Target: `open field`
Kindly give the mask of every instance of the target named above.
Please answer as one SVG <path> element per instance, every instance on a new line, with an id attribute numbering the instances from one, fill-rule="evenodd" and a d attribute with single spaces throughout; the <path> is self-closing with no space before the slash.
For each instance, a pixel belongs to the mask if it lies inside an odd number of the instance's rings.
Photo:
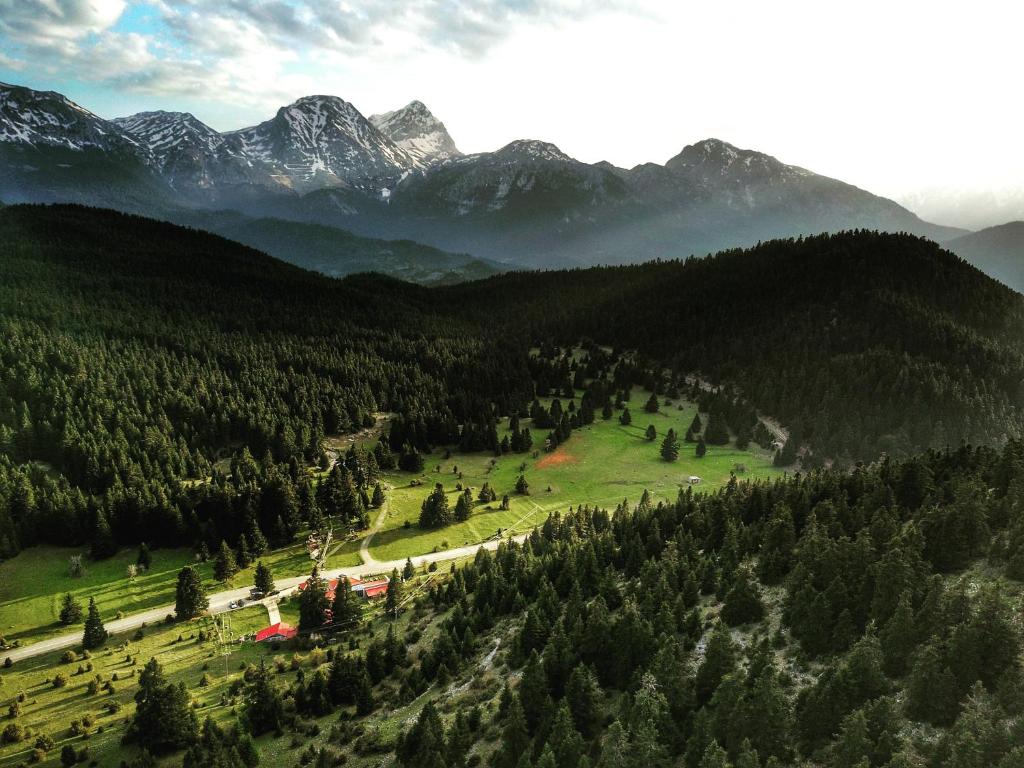
<path id="1" fill-rule="evenodd" d="M 64 626 L 58 620 L 61 598 L 69 591 L 85 607 L 90 597 L 94 597 L 104 619 L 111 620 L 121 613 L 125 615 L 174 603 L 175 576 L 182 566 L 194 560 L 193 552 L 183 549 L 153 550 L 151 568 L 130 581 L 126 574 L 128 565 L 135 563 L 137 550 L 127 548 L 108 560 L 94 561 L 84 556 L 85 573 L 79 577 L 70 577 L 68 569 L 69 557 L 86 551 L 81 548 L 61 548 L 41 546 L 28 549 L 0 564 L 0 632 L 9 644 L 15 641 L 26 644 L 63 634 L 82 625 Z M 303 545 L 296 545 L 269 552 L 260 558 L 279 577 L 299 575 L 309 570 L 310 561 Z M 209 593 L 253 583 L 253 566 L 242 570 L 226 583 L 214 581 L 211 562 L 197 564 Z M 359 565 L 358 540 L 339 542 L 333 549 L 327 565 L 332 568 Z"/>
<path id="2" fill-rule="evenodd" d="M 386 479 L 391 485 L 387 515 L 381 531 L 373 537 L 369 553 L 378 560 L 388 560 L 481 541 L 499 532 L 524 532 L 543 522 L 551 512 L 582 504 L 612 507 L 623 499 L 635 504 L 646 488 L 655 500 L 673 501 L 691 474 L 703 478 L 695 491 L 714 491 L 727 484 L 737 463 L 747 468 L 744 478 L 769 477 L 782 473 L 772 465 L 772 455 L 754 445 L 742 452 L 733 445 L 709 446 L 704 458 L 695 457 L 695 445 L 681 442 L 680 459 L 670 464 L 659 455 L 662 438 L 671 427 L 684 436 L 697 407 L 683 400 L 661 408 L 658 413 L 648 414 L 642 409 L 648 394 L 635 389 L 629 404 L 633 424 L 621 426 L 618 412 L 607 422 L 598 417 L 594 424 L 572 432 L 570 439 L 550 454 L 541 449 L 547 430 L 532 429 L 536 459 L 532 453 L 508 454 L 496 459 L 488 453 L 454 454 L 446 460 L 442 449 L 426 456 L 423 475 L 400 472 L 389 473 Z M 471 486 L 475 496 L 485 481 L 497 492 L 499 501 L 489 504 L 476 503 L 471 519 L 438 530 L 424 531 L 417 526 L 421 504 L 437 482 L 443 483 L 452 508 L 458 497 L 456 482 Z M 530 486 L 530 496 L 515 495 L 514 485 L 522 469 Z M 655 425 L 657 439 L 647 442 L 644 433 L 648 425 Z M 504 493 L 510 494 L 510 509 L 500 510 L 500 500 Z M 507 432 L 507 421 L 499 431 L 499 438 Z"/>
<path id="3" fill-rule="evenodd" d="M 134 751 L 121 745 L 125 725 L 133 710 L 138 673 L 151 656 L 158 658 L 169 681 L 184 682 L 194 702 L 200 722 L 208 716 L 225 725 L 236 721 L 240 713 L 239 701 L 229 697 L 231 683 L 242 679 L 242 666 L 265 659 L 269 665 L 285 662 L 276 674 L 279 683 L 293 683 L 300 667 L 308 675 L 315 666 L 307 653 L 299 655 L 299 667 L 293 668 L 293 649 L 247 643 L 218 644 L 214 620 L 207 618 L 181 624 L 157 625 L 146 628 L 140 637 L 134 633 L 110 638 L 105 647 L 85 658 L 77 653 L 73 662 L 64 663 L 61 651 L 18 663 L 3 673 L 3 709 L 20 698 L 18 717 L 7 720 L 33 732 L 31 736 L 20 742 L 0 745 L 0 767 L 16 766 L 29 760 L 39 734 L 49 735 L 57 745 L 48 752 L 47 766 L 54 763 L 64 744 L 71 744 L 77 750 L 88 748 L 88 760 L 103 768 L 113 768 Z M 294 765 L 299 749 L 290 735 L 278 738 L 268 735 L 255 740 L 264 765 Z M 367 724 L 380 729 L 389 739 L 399 732 L 410 714 L 415 714 L 437 691 L 433 690 L 398 712 L 377 711 Z M 230 613 L 231 637 L 236 638 L 266 625 L 266 609 L 260 605 Z M 436 624 L 410 610 L 401 615 L 396 628 L 402 633 L 415 622 L 422 629 L 422 645 L 430 641 L 436 633 Z M 388 621 L 378 619 L 359 632 L 361 641 L 383 632 Z M 99 675 L 101 683 L 112 682 L 113 694 L 103 690 L 91 695 L 87 685 Z M 87 737 L 72 731 L 72 722 L 92 719 Z M 282 619 L 297 621 L 287 610 L 298 611 L 295 600 L 282 604 Z M 180 766 L 180 752 L 161 761 L 160 766 Z M 59 672 L 67 677 L 67 685 L 57 688 L 50 682 Z M 325 728 L 337 720 L 337 713 L 320 718 Z M 377 764 L 371 760 L 355 758 L 351 765 Z M 108 711 L 107 704 L 117 702 L 117 712 Z M 378 613 L 370 606 L 368 616 Z"/>

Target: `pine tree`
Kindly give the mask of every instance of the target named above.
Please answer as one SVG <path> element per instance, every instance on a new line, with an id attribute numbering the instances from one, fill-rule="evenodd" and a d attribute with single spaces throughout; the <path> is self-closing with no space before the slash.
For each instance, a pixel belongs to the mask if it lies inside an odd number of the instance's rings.
<path id="1" fill-rule="evenodd" d="M 517 768 L 524 756 L 529 761 L 530 740 L 523 708 L 517 697 L 513 697 L 502 731 L 501 743 L 495 756 L 494 765 L 498 768 Z"/>
<path id="2" fill-rule="evenodd" d="M 794 522 L 791 510 L 785 503 L 778 503 L 773 508 L 763 539 L 758 562 L 758 575 L 763 582 L 770 585 L 779 583 L 791 568 L 796 542 L 796 535 Z"/>
<path id="3" fill-rule="evenodd" d="M 74 598 L 72 594 L 68 593 L 63 596 L 59 617 L 61 623 L 67 625 L 78 623 L 82 620 L 83 612 L 81 604 Z"/>
<path id="4" fill-rule="evenodd" d="M 407 581 L 411 579 L 415 576 L 415 568 L 411 560 L 411 558 L 407 558 L 406 562 L 403 568 L 402 577 L 403 581 Z"/>
<path id="5" fill-rule="evenodd" d="M 657 435 L 657 431 L 653 424 L 652 424 L 647 427 L 645 434 L 645 440 L 652 442 L 656 439 Z"/>
<path id="6" fill-rule="evenodd" d="M 621 425 L 625 426 L 629 426 L 631 423 L 631 415 L 629 409 L 626 407 L 620 415 L 619 420 Z"/>
<path id="7" fill-rule="evenodd" d="M 275 583 L 271 569 L 260 560 L 256 565 L 254 573 L 254 588 L 264 595 L 268 595 L 275 590 Z"/>
<path id="8" fill-rule="evenodd" d="M 732 587 L 727 594 L 721 612 L 721 619 L 731 626 L 737 626 L 748 623 L 760 621 L 764 615 L 764 606 L 761 600 L 759 592 L 747 568 L 740 568 L 737 573 Z"/>
<path id="9" fill-rule="evenodd" d="M 402 602 L 402 586 L 397 568 L 394 568 L 391 574 L 386 595 L 384 612 L 393 619 L 397 618 Z"/>
<path id="10" fill-rule="evenodd" d="M 358 596 L 352 591 L 351 584 L 348 578 L 343 576 L 339 579 L 331 607 L 332 615 L 332 623 L 337 630 L 351 633 L 356 631 L 360 628 L 362 620 L 362 608 Z"/>
<path id="11" fill-rule="evenodd" d="M 660 405 L 656 394 L 652 393 L 648 399 L 644 407 L 645 412 L 650 413 L 658 413 Z"/>
<path id="12" fill-rule="evenodd" d="M 906 670 L 909 659 L 917 644 L 917 635 L 910 593 L 908 589 L 901 595 L 895 611 L 881 631 L 879 638 L 883 654 L 883 667 L 888 675 L 899 678 Z"/>
<path id="13" fill-rule="evenodd" d="M 702 458 L 706 455 L 707 447 L 703 437 L 700 437 L 698 440 L 695 451 L 695 456 L 698 458 Z"/>
<path id="14" fill-rule="evenodd" d="M 572 714 L 575 726 L 584 738 L 590 739 L 597 735 L 600 726 L 601 712 L 600 688 L 594 675 L 589 668 L 580 663 L 573 671 L 566 686 L 566 700 Z"/>
<path id="15" fill-rule="evenodd" d="M 382 507 L 386 499 L 380 482 L 376 482 L 374 486 L 371 501 L 371 506 L 376 509 Z"/>
<path id="16" fill-rule="evenodd" d="M 166 680 L 160 665 L 155 658 L 149 661 L 139 675 L 139 686 L 135 695 L 136 709 L 128 730 L 128 738 L 154 754 L 160 754 L 180 749 L 195 742 L 198 737 L 198 723 L 184 684 L 175 685 Z"/>
<path id="17" fill-rule="evenodd" d="M 303 631 L 315 630 L 323 626 L 329 604 L 326 592 L 327 586 L 324 580 L 320 575 L 318 567 L 314 565 L 311 573 L 299 595 L 299 629 Z"/>
<path id="18" fill-rule="evenodd" d="M 729 441 L 729 434 L 724 417 L 719 411 L 715 410 L 710 413 L 708 424 L 703 436 L 706 442 L 715 445 L 726 445 Z"/>
<path id="19" fill-rule="evenodd" d="M 141 542 L 136 559 L 136 565 L 143 570 L 149 570 L 152 562 L 152 556 L 148 547 L 145 542 Z"/>
<path id="20" fill-rule="evenodd" d="M 735 648 L 728 630 L 724 624 L 718 623 L 713 630 L 707 646 L 704 659 L 697 672 L 695 683 L 695 690 L 698 704 L 703 705 L 709 701 L 724 677 L 734 671 L 736 662 Z"/>
<path id="21" fill-rule="evenodd" d="M 471 491 L 467 488 L 464 492 L 459 495 L 455 508 L 454 515 L 455 520 L 461 522 L 468 520 L 472 511 L 473 504 Z"/>
<path id="22" fill-rule="evenodd" d="M 279 733 L 282 729 L 285 716 L 282 697 L 272 681 L 270 673 L 262 658 L 260 664 L 245 691 L 243 707 L 243 721 L 250 732 L 256 737 L 266 733 Z"/>
<path id="23" fill-rule="evenodd" d="M 91 558 L 98 560 L 106 559 L 117 553 L 117 547 L 106 515 L 101 509 L 97 514 L 90 549 Z"/>
<path id="24" fill-rule="evenodd" d="M 234 576 L 239 570 L 233 550 L 228 545 L 226 541 L 222 540 L 217 554 L 214 560 L 213 572 L 215 577 L 218 581 L 225 582 Z"/>
<path id="25" fill-rule="evenodd" d="M 446 749 L 443 724 L 433 702 L 428 701 L 421 711 L 414 725 L 404 734 L 400 735 L 395 748 L 395 753 L 399 764 L 408 768 L 420 768 L 420 766 L 438 768 L 445 765 Z"/>
<path id="26" fill-rule="evenodd" d="M 572 715 L 567 704 L 564 701 L 557 711 L 553 720 L 547 742 L 547 746 L 551 751 L 553 758 L 553 764 L 559 768 L 578 768 L 581 759 L 585 753 L 583 738 L 575 727 Z"/>
<path id="27" fill-rule="evenodd" d="M 520 474 L 516 482 L 515 487 L 516 493 L 520 495 L 529 495 L 529 486 L 528 482 L 523 474 Z"/>
<path id="28" fill-rule="evenodd" d="M 240 539 L 238 551 L 236 558 L 236 567 L 240 569 L 246 568 L 250 565 L 252 558 L 248 543 L 247 536 L 243 535 Z"/>
<path id="29" fill-rule="evenodd" d="M 535 649 L 531 654 L 524 668 L 518 693 L 520 702 L 526 718 L 527 727 L 530 733 L 535 733 L 542 723 L 546 721 L 552 713 L 553 705 L 545 672 L 538 653 Z"/>
<path id="30" fill-rule="evenodd" d="M 103 624 L 97 607 L 94 598 L 90 598 L 84 628 L 82 645 L 85 650 L 92 650 L 103 646 L 108 638 L 108 634 Z"/>
<path id="31" fill-rule="evenodd" d="M 197 617 L 207 609 L 209 603 L 198 571 L 194 566 L 186 565 L 179 572 L 177 579 L 175 595 L 175 614 L 178 620 L 185 620 Z"/>
<path id="32" fill-rule="evenodd" d="M 445 526 L 451 523 L 453 518 L 443 486 L 439 482 L 429 496 L 423 501 L 419 518 L 419 525 L 424 528 L 436 528 Z"/>
<path id="33" fill-rule="evenodd" d="M 679 441 L 674 430 L 670 428 L 662 442 L 660 453 L 662 458 L 666 461 L 673 462 L 677 460 L 679 456 Z"/>

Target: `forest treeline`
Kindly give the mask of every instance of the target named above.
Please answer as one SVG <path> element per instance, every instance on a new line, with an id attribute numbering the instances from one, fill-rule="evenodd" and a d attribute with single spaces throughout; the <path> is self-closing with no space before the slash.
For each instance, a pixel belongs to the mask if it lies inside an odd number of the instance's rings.
<path id="1" fill-rule="evenodd" d="M 372 425 L 378 412 L 396 413 L 387 441 L 396 460 L 440 444 L 493 451 L 497 417 L 541 417 L 529 445 L 560 439 L 617 400 L 623 387 L 639 384 L 660 395 L 682 389 L 687 371 L 738 386 L 744 397 L 730 398 L 733 430 L 751 428 L 751 406 L 781 419 L 808 448 L 807 467 L 833 457 L 842 463 L 970 442 L 998 444 L 1022 434 L 1024 304 L 1018 296 L 927 241 L 907 236 L 853 233 L 775 242 L 702 260 L 544 273 L 516 273 L 442 290 L 428 290 L 372 274 L 332 281 L 209 234 L 112 212 L 69 206 L 0 208 L 0 555 L 36 543 L 100 542 L 99 550 L 149 537 L 156 545 L 234 542 L 255 524 L 264 538 L 281 541 L 310 509 L 305 467 L 325 464 L 323 437 Z M 539 412 L 537 398 L 562 394 L 581 384 L 591 391 L 573 414 Z M 530 355 L 531 347 L 574 344 L 589 337 L 586 367 L 571 370 L 558 354 Z M 372 490 L 364 473 L 335 481 L 364 499 Z M 617 349 L 604 360 L 598 343 Z"/>

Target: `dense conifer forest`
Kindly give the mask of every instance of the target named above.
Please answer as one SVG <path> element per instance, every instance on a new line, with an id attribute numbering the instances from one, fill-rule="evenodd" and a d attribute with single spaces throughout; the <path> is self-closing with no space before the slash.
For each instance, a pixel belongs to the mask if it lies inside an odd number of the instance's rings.
<path id="1" fill-rule="evenodd" d="M 4 243 L 0 304 L 4 341 L 0 354 L 0 550 L 8 554 L 36 542 L 98 542 L 98 550 L 137 541 L 143 529 L 156 544 L 235 541 L 255 524 L 273 543 L 289 537 L 309 510 L 311 494 L 297 467 L 323 462 L 322 438 L 371 425 L 377 413 L 394 413 L 388 461 L 433 445 L 458 444 L 466 450 L 494 450 L 493 423 L 498 415 L 538 416 L 534 397 L 557 393 L 592 374 L 529 355 L 530 345 L 571 344 L 580 339 L 639 354 L 603 362 L 614 384 L 640 383 L 659 394 L 682 387 L 686 372 L 729 385 L 745 404 L 731 426 L 739 430 L 754 408 L 791 426 L 790 460 L 800 453 L 804 467 L 896 456 L 968 442 L 998 444 L 1021 435 L 1024 394 L 1024 300 L 925 239 L 861 232 L 774 242 L 701 260 L 545 273 L 510 274 L 446 289 L 428 290 L 370 274 L 331 281 L 211 235 L 131 216 L 86 208 L 15 206 L 0 210 L 0 237 Z M 540 416 L 556 444 L 574 427 L 566 414 Z M 365 498 L 373 488 L 364 458 L 352 458 L 353 482 Z M 579 424 L 614 395 L 602 387 L 574 417 Z"/>

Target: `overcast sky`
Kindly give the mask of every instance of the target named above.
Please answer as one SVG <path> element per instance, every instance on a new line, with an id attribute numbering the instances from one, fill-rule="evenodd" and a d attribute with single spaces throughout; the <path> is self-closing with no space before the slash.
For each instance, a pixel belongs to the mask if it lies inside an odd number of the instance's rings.
<path id="1" fill-rule="evenodd" d="M 688 143 L 713 136 L 893 197 L 934 185 L 974 190 L 1020 187 L 1024 175 L 1021 38 L 1024 10 L 1011 0 L 843 2 L 685 2 L 681 0 L 267 0 L 0 0 L 0 80 L 60 91 L 105 118 L 150 109 L 188 110 L 220 131 L 267 120 L 278 107 L 308 93 L 340 95 L 368 115 L 420 99 L 444 122 L 463 152 L 490 150 L 517 138 L 548 139 L 582 161 L 608 160 L 622 166 L 668 159 Z"/>

